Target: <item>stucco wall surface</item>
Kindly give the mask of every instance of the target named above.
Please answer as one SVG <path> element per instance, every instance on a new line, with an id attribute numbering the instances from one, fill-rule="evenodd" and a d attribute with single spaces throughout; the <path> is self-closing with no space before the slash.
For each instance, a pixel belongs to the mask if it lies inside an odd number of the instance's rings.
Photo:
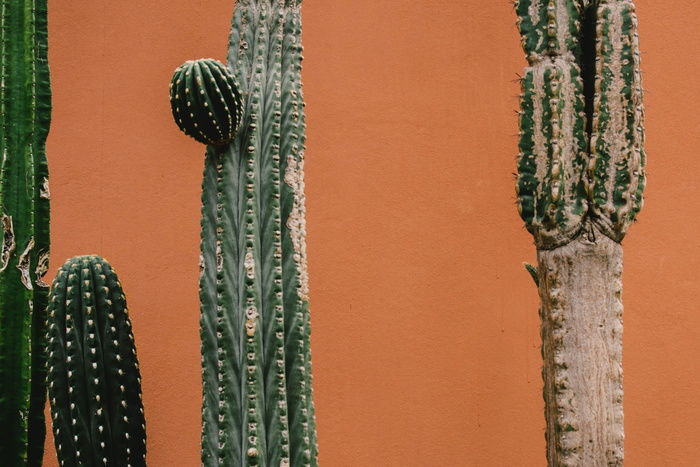
<path id="1" fill-rule="evenodd" d="M 536 259 L 533 242 L 516 213 L 514 188 L 519 74 L 525 65 L 511 4 L 505 1 L 305 0 L 303 6 L 308 143 L 306 154 L 307 226 L 312 309 L 314 380 L 321 462 L 325 467 L 408 466 L 538 467 L 546 465 L 537 292 L 522 263 Z M 64 0 L 50 3 L 50 60 L 54 98 L 53 122 L 48 142 L 52 200 L 52 275 L 70 255 L 96 253 L 106 257 L 118 271 L 128 297 L 142 371 L 150 467 L 199 466 L 200 380 L 198 279 L 200 192 L 204 147 L 180 134 L 169 113 L 168 84 L 174 68 L 186 60 L 209 56 L 224 61 L 233 2 L 229 0 L 148 1 Z M 700 159 L 694 153 L 700 145 L 700 59 L 700 5 L 690 0 L 638 0 L 647 118 L 648 185 L 646 205 L 624 242 L 624 339 L 626 458 L 629 467 L 697 466 L 700 455 L 700 280 Z M 49 436 L 46 466 L 57 466 Z"/>

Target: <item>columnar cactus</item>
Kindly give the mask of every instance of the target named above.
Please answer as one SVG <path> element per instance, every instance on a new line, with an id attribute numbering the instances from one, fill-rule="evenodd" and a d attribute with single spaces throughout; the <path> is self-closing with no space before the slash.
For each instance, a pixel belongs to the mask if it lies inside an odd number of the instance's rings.
<path id="1" fill-rule="evenodd" d="M 132 331 L 124 293 L 116 274 L 107 261 L 97 256 L 82 256 L 69 259 L 59 271 L 52 287 L 48 309 L 49 317 L 48 374 L 50 403 L 55 444 L 61 466 L 145 466 L 146 446 L 145 422 L 141 393 L 141 379 Z"/>
<path id="2" fill-rule="evenodd" d="M 48 170 L 45 147 L 50 122 L 51 100 L 47 46 L 47 0 L 16 0 L 3 3 L 0 19 L 0 32 L 2 47 L 0 54 L 0 70 L 2 85 L 0 92 L 0 222 L 2 229 L 2 244 L 0 254 L 0 463 L 5 466 L 41 466 L 45 433 L 44 406 L 46 398 L 45 347 L 47 286 L 42 280 L 47 268 L 49 253 L 49 203 Z"/>
<path id="3" fill-rule="evenodd" d="M 203 410 L 202 463 L 207 466 L 317 466 L 317 453 L 309 341 L 308 278 L 306 265 L 304 171 L 305 120 L 300 74 L 301 58 L 301 0 L 238 0 L 235 6 L 227 64 L 239 85 L 244 103 L 240 130 L 228 145 L 207 147 L 203 186 L 200 296 L 203 375 Z"/>
<path id="4" fill-rule="evenodd" d="M 620 466 L 623 462 L 622 320 L 621 284 L 622 250 L 620 243 L 642 206 L 642 193 L 645 183 L 645 165 L 641 76 L 635 8 L 631 0 L 515 0 L 519 31 L 529 65 L 522 80 L 517 190 L 519 211 L 538 248 L 538 279 L 541 307 L 547 435 L 547 458 L 550 466 Z"/>

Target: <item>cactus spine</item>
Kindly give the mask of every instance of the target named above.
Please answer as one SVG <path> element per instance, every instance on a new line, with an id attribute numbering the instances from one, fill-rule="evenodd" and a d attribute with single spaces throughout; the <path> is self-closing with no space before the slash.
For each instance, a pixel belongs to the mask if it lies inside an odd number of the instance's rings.
<path id="1" fill-rule="evenodd" d="M 552 466 L 622 466 L 624 454 L 622 370 L 622 304 L 621 300 L 622 250 L 620 243 L 643 204 L 642 193 L 645 183 L 645 164 L 641 75 L 635 8 L 631 0 L 516 0 L 517 22 L 529 65 L 522 80 L 517 191 L 519 211 L 538 248 L 538 284 L 541 300 L 543 370 L 548 464 Z"/>
<path id="2" fill-rule="evenodd" d="M 0 5 L 0 69 L 2 84 L 0 95 L 0 222 L 2 226 L 2 248 L 0 259 L 0 463 L 9 466 L 41 466 L 45 433 L 44 406 L 46 398 L 45 347 L 47 286 L 42 280 L 47 268 L 49 251 L 49 203 L 48 172 L 45 145 L 50 123 L 51 103 L 47 43 L 47 0 L 5 0 Z"/>
<path id="3" fill-rule="evenodd" d="M 237 0 L 229 41 L 228 66 L 240 87 L 243 104 L 240 130 L 229 144 L 207 146 L 203 185 L 200 295 L 203 381 L 202 463 L 206 466 L 317 466 L 317 451 L 314 410 L 312 398 L 309 338 L 308 278 L 306 264 L 304 176 L 305 117 L 300 75 L 302 57 L 300 0 Z M 170 99 L 174 108 L 178 101 Z"/>
<path id="4" fill-rule="evenodd" d="M 49 307 L 48 381 L 54 439 L 61 466 L 145 466 L 146 446 L 145 423 L 141 394 L 141 378 L 125 296 L 117 276 L 107 261 L 97 256 L 83 256 L 70 259 L 60 269 L 52 286 Z"/>

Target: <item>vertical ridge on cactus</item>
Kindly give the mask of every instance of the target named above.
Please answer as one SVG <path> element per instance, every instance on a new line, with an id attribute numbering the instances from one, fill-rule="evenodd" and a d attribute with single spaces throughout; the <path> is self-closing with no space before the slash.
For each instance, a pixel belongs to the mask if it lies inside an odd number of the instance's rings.
<path id="1" fill-rule="evenodd" d="M 516 0 L 517 23 L 528 63 L 522 83 L 517 192 L 519 211 L 538 248 L 537 281 L 541 299 L 543 369 L 548 465 L 557 466 L 623 465 L 624 455 L 622 354 L 622 249 L 619 244 L 641 208 L 645 177 L 645 165 L 642 92 L 636 12 L 631 0 Z"/>
<path id="2" fill-rule="evenodd" d="M 48 263 L 49 247 L 49 206 L 48 167 L 45 150 L 51 115 L 51 94 L 48 63 L 47 0 L 3 1 L 0 10 L 0 69 L 3 84 L 0 96 L 0 220 L 2 227 L 2 251 L 0 255 L 0 421 L 0 459 L 7 466 L 41 466 L 45 434 L 44 406 L 46 398 L 45 346 L 47 286 L 42 280 Z"/>
<path id="3" fill-rule="evenodd" d="M 241 0 L 236 3 L 229 40 L 228 65 L 239 86 L 242 101 L 241 124 L 232 141 L 226 145 L 208 145 L 205 162 L 202 201 L 201 275 L 200 280 L 203 394 L 202 465 L 281 466 L 317 466 L 317 448 L 312 393 L 309 334 L 308 281 L 305 240 L 304 156 L 305 134 L 304 104 L 300 78 L 302 54 L 301 39 L 301 2 L 285 0 Z"/>
<path id="4" fill-rule="evenodd" d="M 116 274 L 107 261 L 96 255 L 70 258 L 60 269 L 53 284 L 48 308 L 49 316 L 49 394 L 56 451 L 61 465 L 71 466 L 88 465 L 94 466 L 117 465 L 145 466 L 146 450 L 145 420 L 141 395 L 141 376 L 125 296 Z"/>

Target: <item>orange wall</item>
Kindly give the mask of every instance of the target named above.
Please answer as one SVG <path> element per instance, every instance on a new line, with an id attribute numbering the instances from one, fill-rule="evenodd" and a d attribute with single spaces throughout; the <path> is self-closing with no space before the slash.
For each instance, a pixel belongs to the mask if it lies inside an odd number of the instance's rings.
<path id="1" fill-rule="evenodd" d="M 521 263 L 536 258 L 531 236 L 523 229 L 514 205 L 513 173 L 516 144 L 517 75 L 525 66 L 511 5 L 504 1 L 306 0 L 303 7 L 305 56 L 304 79 L 308 116 L 307 185 L 309 270 L 311 275 L 314 373 L 321 462 L 325 466 L 545 466 L 536 288 Z M 50 57 L 54 95 L 53 123 L 48 143 L 52 200 L 52 273 L 71 255 L 95 253 L 106 256 L 118 271 L 127 293 L 142 367 L 150 467 L 199 466 L 200 372 L 197 293 L 200 187 L 204 147 L 180 134 L 169 113 L 168 82 L 175 67 L 189 58 L 225 58 L 232 0 L 144 1 L 71 0 L 50 4 Z M 625 325 L 626 455 L 629 467 L 697 466 L 700 455 L 700 312 L 700 240 L 700 158 L 694 156 L 700 144 L 698 6 L 688 0 L 638 0 L 647 108 L 648 176 L 647 204 L 625 242 Z M 46 465 L 57 465 L 49 438 Z"/>

